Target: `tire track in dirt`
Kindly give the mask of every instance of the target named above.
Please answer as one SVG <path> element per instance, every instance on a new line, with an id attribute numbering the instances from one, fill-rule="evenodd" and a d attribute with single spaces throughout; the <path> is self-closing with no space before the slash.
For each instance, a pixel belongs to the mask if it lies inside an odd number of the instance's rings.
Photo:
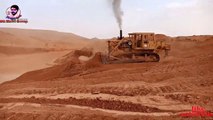
<path id="1" fill-rule="evenodd" d="M 95 114 L 91 114 L 81 113 L 83 114 L 75 113 L 63 112 L 60 114 L 54 113 L 56 112 L 44 113 L 23 113 L 12 112 L 8 113 L 1 113 L 0 115 L 0 119 L 3 120 L 148 120 L 165 119 L 181 119 L 181 117 L 176 115 L 170 116 L 152 116 L 154 117 L 137 115 L 131 116 L 133 115 L 124 115 L 126 116 L 120 115 L 111 115 L 105 114 L 107 115 L 102 115 L 94 113 Z M 197 120 L 200 118 L 195 118 L 195 120 Z M 203 119 L 205 120 L 205 118 Z M 10 116 L 12 117 L 9 117 Z"/>
<path id="2" fill-rule="evenodd" d="M 70 97 L 69 99 L 62 99 L 58 98 L 57 100 L 52 99 L 40 98 L 30 97 L 32 98 L 0 98 L 1 103 L 5 103 L 20 102 L 32 103 L 45 104 L 55 104 L 70 105 L 74 105 L 87 106 L 97 108 L 107 109 L 112 110 L 124 111 L 139 112 L 143 112 L 147 113 L 152 112 L 167 112 L 169 111 L 160 110 L 160 109 L 152 107 L 144 106 L 140 104 L 136 104 L 129 102 L 120 101 L 112 100 L 111 101 L 107 100 L 102 100 L 98 98 L 94 99 L 78 99 Z"/>

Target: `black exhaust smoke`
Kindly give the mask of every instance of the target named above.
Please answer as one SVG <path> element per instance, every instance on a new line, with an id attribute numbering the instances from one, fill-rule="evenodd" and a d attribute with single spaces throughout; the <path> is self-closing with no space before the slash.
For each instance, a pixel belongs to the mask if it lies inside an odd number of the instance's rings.
<path id="1" fill-rule="evenodd" d="M 121 29 L 120 31 L 120 35 L 119 39 L 121 40 L 123 37 L 123 33 Z"/>

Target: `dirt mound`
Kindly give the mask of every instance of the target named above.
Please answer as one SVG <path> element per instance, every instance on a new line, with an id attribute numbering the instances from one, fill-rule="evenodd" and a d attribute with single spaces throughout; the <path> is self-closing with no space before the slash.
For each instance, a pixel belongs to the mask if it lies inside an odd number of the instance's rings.
<path id="1" fill-rule="evenodd" d="M 61 58 L 56 60 L 55 63 L 58 63 L 55 66 L 39 70 L 28 72 L 22 75 L 13 81 L 10 82 L 28 82 L 41 81 L 54 80 L 59 78 L 70 77 L 82 73 L 86 70 L 90 69 L 94 69 L 101 66 L 101 53 L 96 53 L 93 58 L 85 62 L 80 61 L 79 58 L 81 56 L 85 56 L 89 57 L 93 54 L 91 50 L 87 49 L 84 49 L 80 50 L 76 50 L 69 53 Z"/>
<path id="2" fill-rule="evenodd" d="M 171 40 L 171 37 L 167 36 L 163 34 L 156 34 L 155 37 L 156 40 L 159 41 L 167 41 Z"/>
<path id="3" fill-rule="evenodd" d="M 86 62 L 85 67 L 87 69 L 99 67 L 102 65 L 101 58 L 101 53 L 99 52 L 97 53 L 96 53 L 94 57 L 88 61 Z"/>
<path id="4" fill-rule="evenodd" d="M 60 58 L 59 58 L 53 62 L 59 65 L 64 64 L 70 62 L 74 62 L 79 63 L 80 61 L 79 62 L 79 57 L 82 56 L 91 57 L 93 54 L 93 50 L 92 49 L 84 48 L 80 50 L 76 50 L 72 51 L 69 53 Z"/>

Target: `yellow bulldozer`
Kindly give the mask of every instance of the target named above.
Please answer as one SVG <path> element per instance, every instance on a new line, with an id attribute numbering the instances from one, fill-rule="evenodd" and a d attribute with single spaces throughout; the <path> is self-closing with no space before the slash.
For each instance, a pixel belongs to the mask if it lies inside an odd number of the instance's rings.
<path id="1" fill-rule="evenodd" d="M 106 54 L 102 54 L 101 59 L 102 57 L 102 61 L 104 64 L 119 63 L 124 63 L 151 62 L 158 62 L 160 61 L 160 57 L 159 53 L 162 51 L 165 51 L 165 56 L 167 56 L 171 46 L 164 41 L 159 41 L 155 39 L 155 34 L 153 33 L 129 33 L 129 36 L 127 37 L 123 37 L 122 32 L 122 30 L 120 30 L 120 37 L 107 41 L 108 43 L 108 53 Z"/>

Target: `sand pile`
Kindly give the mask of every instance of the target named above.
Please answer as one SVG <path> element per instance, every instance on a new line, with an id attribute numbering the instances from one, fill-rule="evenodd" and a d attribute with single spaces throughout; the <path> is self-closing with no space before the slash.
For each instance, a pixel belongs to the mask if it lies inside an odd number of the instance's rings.
<path id="1" fill-rule="evenodd" d="M 163 34 L 156 34 L 155 37 L 156 40 L 159 41 L 167 41 L 171 40 L 171 37 L 167 36 Z"/>
<path id="2" fill-rule="evenodd" d="M 80 62 L 79 57 L 83 56 L 87 57 L 91 57 L 93 54 L 93 53 L 92 49 L 84 48 L 80 50 L 76 50 L 72 51 L 69 53 L 60 58 L 59 58 L 53 62 L 56 63 L 54 64 L 60 65 L 70 62 L 79 63 Z"/>
<path id="3" fill-rule="evenodd" d="M 73 51 L 59 59 L 58 58 L 55 62 L 56 64 L 55 66 L 39 70 L 28 72 L 22 75 L 13 81 L 11 82 L 26 82 L 43 81 L 54 80 L 59 78 L 70 77 L 77 75 L 90 69 L 94 69 L 101 66 L 101 53 L 97 53 L 89 60 L 85 62 L 85 61 L 78 60 L 80 56 L 85 56 L 90 57 L 94 54 L 93 53 L 90 49 L 85 49 L 85 48 L 81 50 L 77 50 Z"/>
<path id="4" fill-rule="evenodd" d="M 101 58 L 101 53 L 99 52 L 97 52 L 93 58 L 86 62 L 85 67 L 87 69 L 99 67 L 102 65 Z"/>

